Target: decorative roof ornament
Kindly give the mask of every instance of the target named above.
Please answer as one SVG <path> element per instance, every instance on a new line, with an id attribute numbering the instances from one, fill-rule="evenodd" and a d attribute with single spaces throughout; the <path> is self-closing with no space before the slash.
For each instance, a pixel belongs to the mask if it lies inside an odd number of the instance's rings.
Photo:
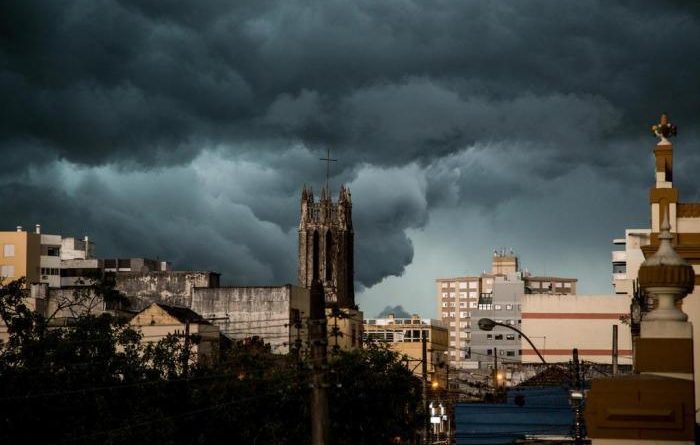
<path id="1" fill-rule="evenodd" d="M 686 321 L 688 316 L 675 306 L 675 302 L 682 299 L 693 290 L 695 282 L 695 273 L 693 267 L 675 251 L 671 243 L 673 236 L 670 231 L 670 225 L 668 219 L 668 212 L 666 212 L 658 236 L 660 242 L 657 252 L 645 260 L 639 268 L 638 276 L 640 288 L 657 301 L 657 307 L 646 316 L 644 320 L 665 320 Z"/>
<path id="2" fill-rule="evenodd" d="M 668 218 L 668 212 L 666 212 L 662 223 L 660 227 L 660 232 L 658 236 L 660 243 L 657 252 L 650 256 L 647 260 L 643 262 L 643 266 L 659 266 L 663 265 L 684 266 L 689 266 L 685 259 L 683 258 L 676 252 L 671 243 L 673 236 L 670 231 L 671 227 Z"/>
<path id="3" fill-rule="evenodd" d="M 673 137 L 677 135 L 677 126 L 669 121 L 668 113 L 664 112 L 661 115 L 659 123 L 651 126 L 651 130 L 654 135 L 659 138 L 659 144 L 670 145 L 668 138 Z"/>

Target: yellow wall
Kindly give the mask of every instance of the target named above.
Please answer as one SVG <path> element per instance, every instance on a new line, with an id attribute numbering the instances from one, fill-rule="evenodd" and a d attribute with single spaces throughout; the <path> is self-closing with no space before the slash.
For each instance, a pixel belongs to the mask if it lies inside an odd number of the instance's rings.
<path id="1" fill-rule="evenodd" d="M 352 309 L 343 309 L 343 318 L 335 318 L 332 314 L 332 309 L 327 308 L 326 313 L 328 340 L 328 349 L 330 352 L 337 342 L 338 347 L 342 350 L 348 350 L 357 349 L 362 347 L 363 322 L 363 312 Z M 339 335 L 336 337 L 333 333 L 333 329 L 337 324 Z"/>
<path id="2" fill-rule="evenodd" d="M 40 276 L 40 235 L 23 231 L 19 232 L 8 232 L 0 232 L 0 266 L 5 265 L 14 266 L 14 275 L 5 277 L 4 281 L 7 282 L 18 279 L 25 276 L 28 284 L 39 282 Z M 5 257 L 5 245 L 14 245 L 14 256 Z"/>
<path id="3" fill-rule="evenodd" d="M 134 317 L 128 324 L 143 334 L 142 343 L 156 343 L 171 334 L 183 336 L 179 343 L 184 343 L 185 324 L 170 315 L 154 303 Z M 199 339 L 192 343 L 192 351 L 196 354 L 191 360 L 196 359 L 200 363 L 210 364 L 218 360 L 219 340 L 219 329 L 211 324 L 192 322 L 189 328 L 190 335 Z"/>

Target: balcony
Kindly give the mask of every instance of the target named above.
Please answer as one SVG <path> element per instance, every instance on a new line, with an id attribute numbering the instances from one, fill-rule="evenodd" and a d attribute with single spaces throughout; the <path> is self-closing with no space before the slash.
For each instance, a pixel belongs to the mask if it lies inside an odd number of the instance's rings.
<path id="1" fill-rule="evenodd" d="M 626 252 L 624 251 L 612 251 L 611 259 L 613 263 L 626 263 Z"/>
<path id="2" fill-rule="evenodd" d="M 623 280 L 627 279 L 627 277 L 626 273 L 613 273 L 613 281 Z"/>

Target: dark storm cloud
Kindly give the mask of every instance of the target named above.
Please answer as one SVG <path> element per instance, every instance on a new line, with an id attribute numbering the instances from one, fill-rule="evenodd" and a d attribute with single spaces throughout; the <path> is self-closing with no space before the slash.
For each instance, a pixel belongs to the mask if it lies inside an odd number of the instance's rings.
<path id="1" fill-rule="evenodd" d="M 110 251 L 171 255 L 181 264 L 223 269 L 237 279 L 293 280 L 293 267 L 279 260 L 271 239 L 292 253 L 300 184 L 321 182 L 318 155 L 330 146 L 341 161 L 334 169 L 334 181 L 353 184 L 358 242 L 358 280 L 367 286 L 401 272 L 414 256 L 407 230 L 424 226 L 432 208 L 452 205 L 489 207 L 521 196 L 542 193 L 548 182 L 579 166 L 588 166 L 603 178 L 643 184 L 646 165 L 623 165 L 620 160 L 635 159 L 640 147 L 654 143 L 639 137 L 661 110 L 668 110 L 684 134 L 699 135 L 700 22 L 698 8 L 685 2 L 407 1 L 194 1 L 87 0 L 40 2 L 11 0 L 0 4 L 0 152 L 3 156 L 3 207 L 0 223 L 10 228 L 19 220 L 51 218 L 59 229 L 93 231 Z M 394 194 L 376 193 L 376 189 L 392 190 L 391 180 L 405 186 Z M 684 161 L 688 169 L 700 162 L 688 149 Z M 131 189 L 125 178 L 142 180 L 142 188 Z M 176 248 L 164 248 L 170 236 L 179 240 Z M 229 252 L 210 248 L 220 242 Z M 686 184 L 695 196 L 698 185 Z"/>

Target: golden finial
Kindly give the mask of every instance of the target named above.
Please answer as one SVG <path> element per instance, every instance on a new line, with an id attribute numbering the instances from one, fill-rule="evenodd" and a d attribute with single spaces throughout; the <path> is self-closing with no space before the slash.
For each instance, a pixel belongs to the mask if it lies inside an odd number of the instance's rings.
<path id="1" fill-rule="evenodd" d="M 667 113 L 663 112 L 661 115 L 659 124 L 652 125 L 651 130 L 653 134 L 659 138 L 661 143 L 669 143 L 668 138 L 672 137 L 677 135 L 677 129 L 676 125 L 671 123 Z"/>

